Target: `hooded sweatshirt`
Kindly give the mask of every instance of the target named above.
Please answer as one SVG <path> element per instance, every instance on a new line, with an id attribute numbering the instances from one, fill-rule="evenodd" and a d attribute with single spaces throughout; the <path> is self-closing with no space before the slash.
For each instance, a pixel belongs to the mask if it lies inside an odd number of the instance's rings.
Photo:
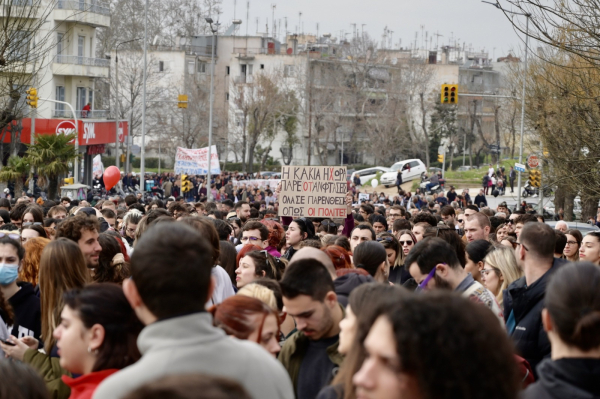
<path id="1" fill-rule="evenodd" d="M 338 301 L 342 306 L 346 307 L 348 303 L 348 299 L 351 292 L 360 285 L 366 283 L 373 282 L 374 280 L 370 275 L 368 276 L 356 273 L 349 273 L 339 277 L 334 280 L 335 293 L 337 294 Z"/>
<path id="2" fill-rule="evenodd" d="M 8 327 L 10 334 L 18 338 L 29 336 L 39 339 L 41 335 L 41 315 L 40 298 L 36 295 L 32 284 L 24 282 L 17 283 L 20 288 L 8 301 L 13 310 L 15 323 Z"/>
<path id="3" fill-rule="evenodd" d="M 600 359 L 578 358 L 564 358 L 553 361 L 549 359 L 544 360 L 538 365 L 537 372 L 539 377 L 538 381 L 528 387 L 523 393 L 522 399 L 561 399 L 565 398 L 574 399 L 587 399 L 600 398 L 600 384 L 597 379 L 600 375 Z"/>

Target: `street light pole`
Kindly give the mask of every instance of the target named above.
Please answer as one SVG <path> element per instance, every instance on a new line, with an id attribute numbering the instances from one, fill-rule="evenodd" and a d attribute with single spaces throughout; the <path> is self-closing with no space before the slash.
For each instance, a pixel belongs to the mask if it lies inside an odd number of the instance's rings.
<path id="1" fill-rule="evenodd" d="M 206 22 L 210 24 L 210 26 L 212 33 L 211 64 L 210 94 L 209 103 L 209 129 L 208 154 L 207 179 L 206 183 L 207 193 L 207 201 L 212 201 L 211 180 L 211 153 L 213 125 L 213 113 L 214 93 L 214 89 L 213 87 L 215 63 L 214 61 L 215 51 L 215 40 L 218 29 L 219 22 L 215 23 L 215 27 L 213 29 L 213 22 L 212 18 L 205 18 Z"/>
<path id="2" fill-rule="evenodd" d="M 523 75 L 523 80 L 521 104 L 521 127 L 520 138 L 519 159 L 519 163 L 523 163 L 523 152 L 524 130 L 525 106 L 526 85 L 527 75 L 528 45 L 529 39 L 528 30 L 531 13 L 519 13 L 503 9 L 498 2 L 493 3 L 488 1 L 482 0 L 482 2 L 489 4 L 499 9 L 505 13 L 515 15 L 526 16 L 525 45 L 524 66 Z M 520 170 L 518 173 L 518 184 L 517 209 L 521 209 L 521 200 L 522 178 Z"/>
<path id="3" fill-rule="evenodd" d="M 519 163 L 523 163 L 523 153 L 524 131 L 525 104 L 527 73 L 528 47 L 528 30 L 530 14 L 525 14 L 526 18 L 526 32 L 525 53 L 524 60 L 523 83 L 522 91 L 521 108 L 521 125 L 519 157 Z M 518 209 L 521 209 L 521 198 L 522 180 L 521 173 L 519 170 L 518 175 Z"/>
<path id="4" fill-rule="evenodd" d="M 119 140 L 118 136 L 119 126 L 119 91 L 118 68 L 118 49 L 120 45 L 128 43 L 135 41 L 140 40 L 140 38 L 129 40 L 118 43 L 116 47 L 115 62 L 115 103 L 116 121 L 115 153 L 115 164 L 118 169 L 120 165 L 119 156 Z"/>
<path id="5" fill-rule="evenodd" d="M 147 71 L 147 47 L 148 39 L 147 41 L 148 21 L 148 0 L 145 0 L 144 32 L 144 37 L 143 56 L 144 60 L 143 65 L 143 79 L 142 110 L 142 135 L 141 150 L 140 173 L 140 190 L 142 193 L 145 192 L 145 186 L 144 181 L 145 175 L 145 140 L 146 118 L 146 93 Z"/>

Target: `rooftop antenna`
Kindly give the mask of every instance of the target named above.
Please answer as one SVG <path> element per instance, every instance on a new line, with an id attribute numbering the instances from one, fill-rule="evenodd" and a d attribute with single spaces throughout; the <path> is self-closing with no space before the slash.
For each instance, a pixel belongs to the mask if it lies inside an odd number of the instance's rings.
<path id="1" fill-rule="evenodd" d="M 394 46 L 393 45 L 393 33 L 395 32 L 390 30 L 389 33 L 390 31 L 390 47 L 392 50 Z"/>
<path id="2" fill-rule="evenodd" d="M 429 51 L 428 40 L 428 31 L 425 31 L 425 50 L 428 51 Z"/>
<path id="3" fill-rule="evenodd" d="M 276 6 L 276 4 L 273 4 L 271 5 L 272 9 L 272 24 L 273 22 L 272 35 L 274 39 L 275 37 L 275 21 L 274 14 Z"/>
<path id="4" fill-rule="evenodd" d="M 299 14 L 299 18 L 298 33 L 300 34 L 303 32 L 300 32 L 302 25 L 301 20 L 302 14 L 302 13 L 300 10 Z"/>
<path id="5" fill-rule="evenodd" d="M 246 50 L 248 46 L 248 37 L 249 19 L 249 7 L 250 3 L 251 2 L 247 1 L 247 16 L 246 33 Z"/>
<path id="6" fill-rule="evenodd" d="M 256 34 L 258 34 L 259 18 L 260 17 L 256 17 Z"/>
<path id="7" fill-rule="evenodd" d="M 420 25 L 421 31 L 421 49 L 425 48 L 424 47 L 423 38 L 424 40 L 424 25 Z"/>
<path id="8" fill-rule="evenodd" d="M 284 17 L 285 27 L 285 32 L 286 40 L 287 42 L 288 30 L 288 24 L 287 17 Z"/>
<path id="9" fill-rule="evenodd" d="M 317 44 L 319 44 L 319 23 L 316 23 L 317 39 Z"/>
<path id="10" fill-rule="evenodd" d="M 439 37 L 443 37 L 443 35 L 439 34 L 439 31 L 435 33 L 434 36 L 436 36 L 436 52 L 439 48 Z"/>

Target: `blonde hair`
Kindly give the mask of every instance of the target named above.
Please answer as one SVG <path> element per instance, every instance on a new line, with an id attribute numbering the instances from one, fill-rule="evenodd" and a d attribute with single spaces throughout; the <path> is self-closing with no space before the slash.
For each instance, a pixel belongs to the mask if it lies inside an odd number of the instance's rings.
<path id="1" fill-rule="evenodd" d="M 63 296 L 65 292 L 75 288 L 82 288 L 92 281 L 90 272 L 87 268 L 84 256 L 76 243 L 66 238 L 59 238 L 47 244 L 41 254 L 39 270 L 39 283 L 41 296 L 42 326 L 42 336 L 45 352 L 49 353 L 56 342 L 52 333 L 59 323 L 63 304 Z"/>
<path id="2" fill-rule="evenodd" d="M 275 295 L 273 291 L 266 287 L 258 284 L 251 283 L 244 286 L 237 292 L 237 295 L 241 295 L 250 297 L 258 299 L 264 303 L 277 312 L 279 311 L 277 305 L 277 301 Z"/>
<path id="3" fill-rule="evenodd" d="M 484 262 L 493 268 L 498 277 L 502 276 L 503 280 L 499 291 L 496 297 L 498 303 L 501 307 L 503 303 L 503 298 L 502 293 L 511 283 L 523 276 L 523 273 L 517 263 L 516 257 L 513 249 L 502 245 L 494 247 L 484 258 Z"/>

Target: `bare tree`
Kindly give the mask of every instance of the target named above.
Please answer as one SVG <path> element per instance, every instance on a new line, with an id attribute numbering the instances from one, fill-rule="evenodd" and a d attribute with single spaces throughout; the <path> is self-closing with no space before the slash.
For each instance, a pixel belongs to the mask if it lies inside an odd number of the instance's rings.
<path id="1" fill-rule="evenodd" d="M 13 121 L 21 118 L 29 111 L 24 99 L 26 88 L 34 83 L 34 79 L 38 73 L 50 60 L 50 53 L 53 49 L 54 28 L 50 29 L 43 27 L 54 7 L 54 2 L 47 2 L 43 0 L 0 0 L 0 132 Z M 11 132 L 11 143 L 17 137 Z"/>

